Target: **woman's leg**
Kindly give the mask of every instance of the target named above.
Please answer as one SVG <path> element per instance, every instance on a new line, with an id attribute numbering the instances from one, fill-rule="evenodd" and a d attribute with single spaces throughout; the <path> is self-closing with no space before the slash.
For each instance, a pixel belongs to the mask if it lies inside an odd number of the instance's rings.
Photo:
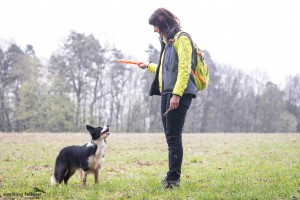
<path id="1" fill-rule="evenodd" d="M 169 158 L 168 156 L 169 164 L 169 171 L 167 175 L 167 180 L 180 180 L 181 168 L 183 155 L 182 136 L 182 132 L 184 125 L 186 114 L 193 98 L 189 95 L 183 95 L 180 100 L 178 108 L 171 111 L 164 117 L 162 117 L 163 124 L 167 142 L 168 146 Z M 162 115 L 166 111 L 169 106 L 169 104 L 172 94 L 162 95 L 161 109 L 162 107 Z"/>

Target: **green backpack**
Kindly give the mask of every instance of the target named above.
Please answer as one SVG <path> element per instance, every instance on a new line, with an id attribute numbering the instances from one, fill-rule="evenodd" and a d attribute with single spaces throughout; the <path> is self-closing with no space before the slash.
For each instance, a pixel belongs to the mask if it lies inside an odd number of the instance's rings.
<path id="1" fill-rule="evenodd" d="M 185 35 L 190 39 L 192 46 L 193 50 L 192 55 L 192 61 L 191 72 L 193 75 L 194 81 L 198 91 L 199 92 L 203 90 L 208 86 L 209 78 L 209 74 L 208 67 L 205 62 L 201 51 L 195 43 L 193 43 L 192 39 L 188 33 L 184 32 L 180 32 L 178 35 L 177 40 L 180 36 Z"/>

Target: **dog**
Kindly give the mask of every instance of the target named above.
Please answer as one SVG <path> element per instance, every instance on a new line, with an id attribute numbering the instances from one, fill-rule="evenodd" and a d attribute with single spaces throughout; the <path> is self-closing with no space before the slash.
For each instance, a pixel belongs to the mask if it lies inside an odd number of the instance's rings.
<path id="1" fill-rule="evenodd" d="M 94 175 L 95 183 L 98 183 L 99 179 L 99 172 L 104 161 L 104 156 L 106 143 L 106 139 L 110 134 L 108 124 L 104 127 L 93 127 L 87 124 L 86 127 L 89 132 L 91 136 L 91 141 L 83 146 L 70 146 L 66 147 L 61 150 L 56 158 L 54 172 L 51 178 L 51 185 L 59 184 L 63 181 L 67 185 L 69 178 L 77 171 L 75 170 L 80 170 L 81 178 L 81 184 L 84 185 L 86 184 L 86 178 L 88 173 L 93 173 Z"/>

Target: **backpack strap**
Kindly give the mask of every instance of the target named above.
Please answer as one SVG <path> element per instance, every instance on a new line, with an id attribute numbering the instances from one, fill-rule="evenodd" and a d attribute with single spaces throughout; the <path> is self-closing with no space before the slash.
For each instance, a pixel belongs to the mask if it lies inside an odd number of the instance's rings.
<path id="1" fill-rule="evenodd" d="M 203 63 L 204 61 L 204 59 L 202 54 L 201 49 L 198 48 L 198 47 L 193 41 L 191 37 L 187 32 L 182 31 L 180 32 L 179 33 L 177 37 L 178 40 L 180 36 L 184 35 L 188 37 L 190 39 L 191 43 L 192 46 L 196 53 L 196 54 L 200 55 L 200 58 Z"/>
<path id="2" fill-rule="evenodd" d="M 191 62 L 192 66 L 192 70 L 194 70 L 197 65 L 197 61 L 196 56 L 197 58 L 196 54 L 197 54 L 196 48 L 191 37 L 188 33 L 184 31 L 182 31 L 178 32 L 175 36 L 174 39 L 177 40 L 183 35 L 187 36 L 189 39 L 192 46 L 192 57 L 191 61 L 192 63 Z"/>
<path id="3" fill-rule="evenodd" d="M 188 33 L 184 31 L 179 31 L 181 32 L 177 33 L 178 35 L 176 39 L 178 40 L 182 35 L 184 35 L 188 37 L 190 39 L 192 47 L 195 48 L 194 44 L 191 37 Z"/>

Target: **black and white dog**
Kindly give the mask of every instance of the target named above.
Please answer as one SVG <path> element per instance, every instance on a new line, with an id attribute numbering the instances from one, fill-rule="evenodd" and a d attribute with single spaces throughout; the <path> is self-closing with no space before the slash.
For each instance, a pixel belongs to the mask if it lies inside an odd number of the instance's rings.
<path id="1" fill-rule="evenodd" d="M 86 125 L 87 130 L 89 131 L 92 138 L 90 142 L 82 146 L 69 146 L 62 149 L 59 153 L 56 159 L 54 173 L 51 178 L 51 185 L 63 182 L 62 181 L 66 184 L 71 176 L 75 173 L 78 168 L 81 172 L 81 181 L 82 185 L 86 185 L 86 178 L 88 173 L 94 173 L 95 183 L 98 183 L 99 179 L 99 171 L 104 161 L 104 156 L 106 143 L 105 139 L 110 135 L 108 124 L 104 127 L 93 127 L 89 125 Z"/>

